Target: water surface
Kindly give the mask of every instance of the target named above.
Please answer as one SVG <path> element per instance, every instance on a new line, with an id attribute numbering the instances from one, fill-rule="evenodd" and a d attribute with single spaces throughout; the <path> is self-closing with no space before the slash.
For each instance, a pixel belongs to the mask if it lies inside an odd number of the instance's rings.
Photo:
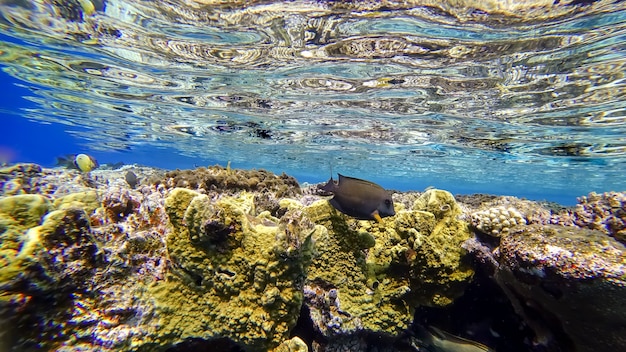
<path id="1" fill-rule="evenodd" d="M 623 2 L 524 2 L 519 4 L 469 1 L 421 1 L 393 4 L 310 1 L 213 4 L 209 1 L 99 1 L 77 0 L 42 4 L 38 1 L 6 0 L 0 2 L 0 62 L 7 77 L 1 90 L 21 90 L 23 99 L 6 102 L 0 111 L 17 134 L 26 134 L 31 122 L 48 124 L 55 141 L 65 138 L 68 144 L 97 155 L 101 161 L 139 162 L 156 166 L 188 168 L 198 165 L 231 162 L 234 167 L 261 168 L 290 173 L 304 181 L 321 182 L 329 177 L 330 167 L 343 174 L 372 179 L 389 188 L 420 190 L 430 185 L 458 192 L 502 193 L 574 203 L 575 197 L 592 191 L 625 190 L 626 130 L 624 91 L 626 12 Z M 26 148 L 27 144 L 5 144 L 4 148 Z M 43 160 L 46 148 L 38 148 Z"/>

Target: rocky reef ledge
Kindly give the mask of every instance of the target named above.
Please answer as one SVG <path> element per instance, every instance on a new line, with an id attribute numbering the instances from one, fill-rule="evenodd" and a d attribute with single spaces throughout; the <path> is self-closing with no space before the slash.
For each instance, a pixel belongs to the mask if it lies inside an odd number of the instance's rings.
<path id="1" fill-rule="evenodd" d="M 58 168 L 46 169 L 32 163 L 0 167 L 0 351 L 54 350 L 59 351 L 179 351 L 209 350 L 232 351 L 420 351 L 429 348 L 420 331 L 430 325 L 501 351 L 576 351 L 617 350 L 626 345 L 626 193 L 612 192 L 581 197 L 577 206 L 569 208 L 515 198 L 482 195 L 456 196 L 440 189 L 393 194 L 397 214 L 380 222 L 355 220 L 335 211 L 313 186 L 301 187 L 294 178 L 261 170 L 239 170 L 214 166 L 192 170 L 167 171 L 133 165 L 87 173 Z"/>

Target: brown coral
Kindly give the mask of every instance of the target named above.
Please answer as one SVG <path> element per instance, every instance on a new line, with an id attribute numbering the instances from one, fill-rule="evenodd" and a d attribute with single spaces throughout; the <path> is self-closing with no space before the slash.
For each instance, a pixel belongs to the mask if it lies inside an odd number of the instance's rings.
<path id="1" fill-rule="evenodd" d="M 18 164 L 8 167 L 0 168 L 0 196 L 3 195 L 30 194 L 33 186 L 32 181 L 33 177 L 38 176 L 42 171 L 41 166 L 34 164 Z"/>
<path id="2" fill-rule="evenodd" d="M 65 284 L 71 287 L 81 287 L 87 282 L 86 278 L 91 276 L 99 261 L 99 249 L 91 232 L 88 217 L 82 209 L 74 208 L 63 211 L 56 211 L 49 214 L 39 232 L 44 247 L 47 251 L 42 252 L 43 263 L 48 274 L 54 273 L 53 280 L 59 284 Z"/>
<path id="3" fill-rule="evenodd" d="M 202 167 L 192 170 L 178 170 L 167 172 L 164 179 L 153 180 L 154 185 L 163 184 L 168 188 L 180 187 L 194 190 L 217 191 L 221 193 L 232 194 L 240 191 L 263 192 L 269 192 L 274 193 L 276 197 L 280 198 L 285 197 L 292 197 L 301 194 L 299 185 L 295 178 L 285 174 L 277 175 L 265 170 L 246 170 L 225 168 L 217 165 L 206 168 Z"/>
<path id="4" fill-rule="evenodd" d="M 114 222 L 118 222 L 134 212 L 139 206 L 139 202 L 133 198 L 127 189 L 117 188 L 105 193 L 102 204 L 109 219 Z"/>
<path id="5" fill-rule="evenodd" d="M 574 221 L 578 226 L 601 231 L 615 238 L 622 243 L 626 243 L 626 193 L 622 192 L 608 192 L 601 194 L 593 192 L 586 196 L 579 197 L 579 203 L 573 211 Z"/>

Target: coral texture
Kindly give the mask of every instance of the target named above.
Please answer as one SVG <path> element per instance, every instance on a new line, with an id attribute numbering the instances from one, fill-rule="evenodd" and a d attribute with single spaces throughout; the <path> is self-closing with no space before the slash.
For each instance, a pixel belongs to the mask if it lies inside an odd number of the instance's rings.
<path id="1" fill-rule="evenodd" d="M 509 294 L 519 311 L 539 335 L 539 341 L 559 341 L 559 345 L 577 351 L 617 350 L 626 345 L 626 313 L 623 308 L 626 302 L 626 248 L 620 243 L 598 231 L 551 225 L 529 225 L 518 229 L 503 237 L 500 246 L 496 279 Z"/>
<path id="2" fill-rule="evenodd" d="M 194 190 L 203 190 L 203 192 L 214 191 L 218 191 L 232 194 L 239 191 L 251 191 L 270 192 L 275 194 L 279 198 L 296 196 L 301 193 L 300 188 L 295 178 L 285 174 L 277 175 L 265 170 L 246 170 L 225 168 L 216 165 L 205 168 L 201 167 L 193 170 L 178 170 L 167 172 L 163 179 L 153 179 L 154 184 L 163 184 L 169 188 L 186 188 Z"/>
<path id="3" fill-rule="evenodd" d="M 534 345 L 540 349 L 588 351 L 620 349 L 624 344 L 626 315 L 623 310 L 626 285 L 626 248 L 616 240 L 599 231 L 567 226 L 533 224 L 515 228 L 508 234 L 501 237 L 499 245 L 495 250 L 476 238 L 472 238 L 463 244 L 470 251 L 482 268 L 487 270 L 506 294 L 516 311 L 534 332 Z"/>
<path id="4" fill-rule="evenodd" d="M 116 170 L 101 168 L 84 175 L 74 170 L 47 169 L 29 164 L 0 169 L 0 340 L 11 350 L 152 351 L 197 349 L 239 351 L 304 351 L 308 346 L 317 351 L 367 350 L 375 340 L 377 348 L 393 351 L 395 343 L 412 345 L 411 323 L 425 324 L 424 310 L 470 312 L 471 306 L 458 311 L 460 301 L 477 302 L 470 288 L 494 286 L 503 304 L 536 333 L 519 339 L 550 348 L 589 350 L 595 347 L 610 349 L 624 344 L 623 317 L 624 247 L 610 236 L 618 238 L 623 230 L 623 193 L 612 192 L 580 198 L 579 206 L 567 208 L 508 197 L 464 196 L 459 204 L 449 192 L 433 189 L 422 193 L 394 194 L 397 215 L 378 222 L 356 220 L 339 213 L 310 188 L 303 196 L 290 178 L 259 171 L 245 171 L 219 167 L 191 170 L 167 176 L 160 170 L 128 165 Z M 499 238 L 478 235 L 472 239 L 465 219 L 472 220 L 476 230 L 501 234 Z M 512 217 L 519 224 L 506 232 L 501 226 Z M 247 189 L 251 177 L 259 177 L 258 187 Z M 126 176 L 131 171 L 135 175 L 131 187 Z M 463 247 L 470 251 L 476 260 L 472 264 Z M 501 223 L 495 227 L 491 214 Z M 481 269 L 475 277 L 473 264 Z M 177 183 L 193 189 L 173 187 Z"/>
<path id="5" fill-rule="evenodd" d="M 607 192 L 602 194 L 592 193 L 587 196 L 578 197 L 579 202 L 573 212 L 575 224 L 579 226 L 601 231 L 612 236 L 621 242 L 626 244 L 626 193 L 622 192 Z"/>
<path id="6" fill-rule="evenodd" d="M 463 254 L 460 244 L 470 236 L 466 223 L 457 219 L 460 209 L 449 192 L 438 190 L 430 190 L 422 195 L 414 204 L 414 210 L 400 210 L 394 218 L 384 218 L 382 225 L 351 219 L 337 212 L 325 201 L 319 201 L 304 209 L 307 216 L 315 222 L 324 226 L 324 230 L 316 239 L 316 255 L 309 270 L 304 293 L 315 328 L 327 337 L 343 336 L 364 331 L 390 336 L 398 334 L 410 324 L 415 307 L 419 305 L 445 306 L 462 294 L 464 286 L 472 277 L 473 270 L 460 262 Z"/>
<path id="7" fill-rule="evenodd" d="M 116 189 L 108 184 L 115 179 L 115 172 L 109 170 L 93 172 L 94 179 L 86 186 L 84 178 L 73 171 L 39 170 L 30 174 L 29 188 L 22 188 L 22 193 L 36 192 L 41 194 L 24 194 L 0 198 L 0 255 L 3 264 L 0 270 L 0 286 L 3 292 L 0 302 L 1 341 L 14 350 L 55 349 L 61 345 L 66 346 L 59 350 L 132 350 L 146 343 L 141 340 L 156 331 L 151 324 L 154 308 L 150 297 L 145 298 L 146 286 L 163 277 L 165 258 L 163 237 L 167 220 L 162 205 L 163 195 L 156 189 L 143 189 L 144 193 L 135 192 L 129 195 L 140 204 L 122 223 L 111 223 L 101 202 L 101 195 Z M 21 173 L 12 173 L 13 177 L 20 178 Z M 30 329 L 16 329 L 27 325 Z M 26 167 L 14 167 L 15 171 Z"/>
<path id="8" fill-rule="evenodd" d="M 172 270 L 167 276 L 165 281 L 151 288 L 157 302 L 161 334 L 173 341 L 191 338 L 206 338 L 228 337 L 252 350 L 265 350 L 275 347 L 288 338 L 290 329 L 295 326 L 303 299 L 302 288 L 312 248 L 312 237 L 314 233 L 321 232 L 322 228 L 311 223 L 298 211 L 289 212 L 279 220 L 268 215 L 255 216 L 253 194 L 245 193 L 236 198 L 226 197 L 211 199 L 206 195 L 185 189 L 174 189 L 166 200 L 166 208 L 173 229 L 166 239 Z"/>
<path id="9" fill-rule="evenodd" d="M 471 224 L 479 231 L 486 234 L 497 237 L 508 234 L 512 227 L 519 225 L 526 225 L 526 221 L 520 212 L 511 207 L 508 208 L 501 206 L 496 207 L 481 211 L 476 212 L 471 214 Z"/>

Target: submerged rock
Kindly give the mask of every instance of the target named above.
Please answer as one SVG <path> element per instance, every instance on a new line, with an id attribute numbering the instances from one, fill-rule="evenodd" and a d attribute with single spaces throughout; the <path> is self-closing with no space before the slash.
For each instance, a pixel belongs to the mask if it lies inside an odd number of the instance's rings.
<path id="1" fill-rule="evenodd" d="M 502 238 L 493 261 L 483 261 L 495 265 L 495 278 L 511 300 L 514 306 L 536 333 L 536 343 L 557 350 L 596 351 L 618 350 L 626 345 L 626 312 L 623 308 L 626 303 L 626 248 L 614 239 L 598 231 L 553 225 L 530 225 L 518 228 Z"/>
<path id="2" fill-rule="evenodd" d="M 330 339 L 329 344 L 333 344 L 332 339 L 344 339 L 348 335 L 360 333 L 371 333 L 389 337 L 397 335 L 411 324 L 416 306 L 423 305 L 446 306 L 463 293 L 463 289 L 474 273 L 470 267 L 462 263 L 464 252 L 459 245 L 470 236 L 466 223 L 457 219 L 460 209 L 450 193 L 439 190 L 430 190 L 422 195 L 415 203 L 414 210 L 399 210 L 395 217 L 384 218 L 381 225 L 372 222 L 355 220 L 337 212 L 324 200 L 303 208 L 308 217 L 325 228 L 316 238 L 316 254 L 309 269 L 304 293 L 314 326 L 322 334 Z"/>

